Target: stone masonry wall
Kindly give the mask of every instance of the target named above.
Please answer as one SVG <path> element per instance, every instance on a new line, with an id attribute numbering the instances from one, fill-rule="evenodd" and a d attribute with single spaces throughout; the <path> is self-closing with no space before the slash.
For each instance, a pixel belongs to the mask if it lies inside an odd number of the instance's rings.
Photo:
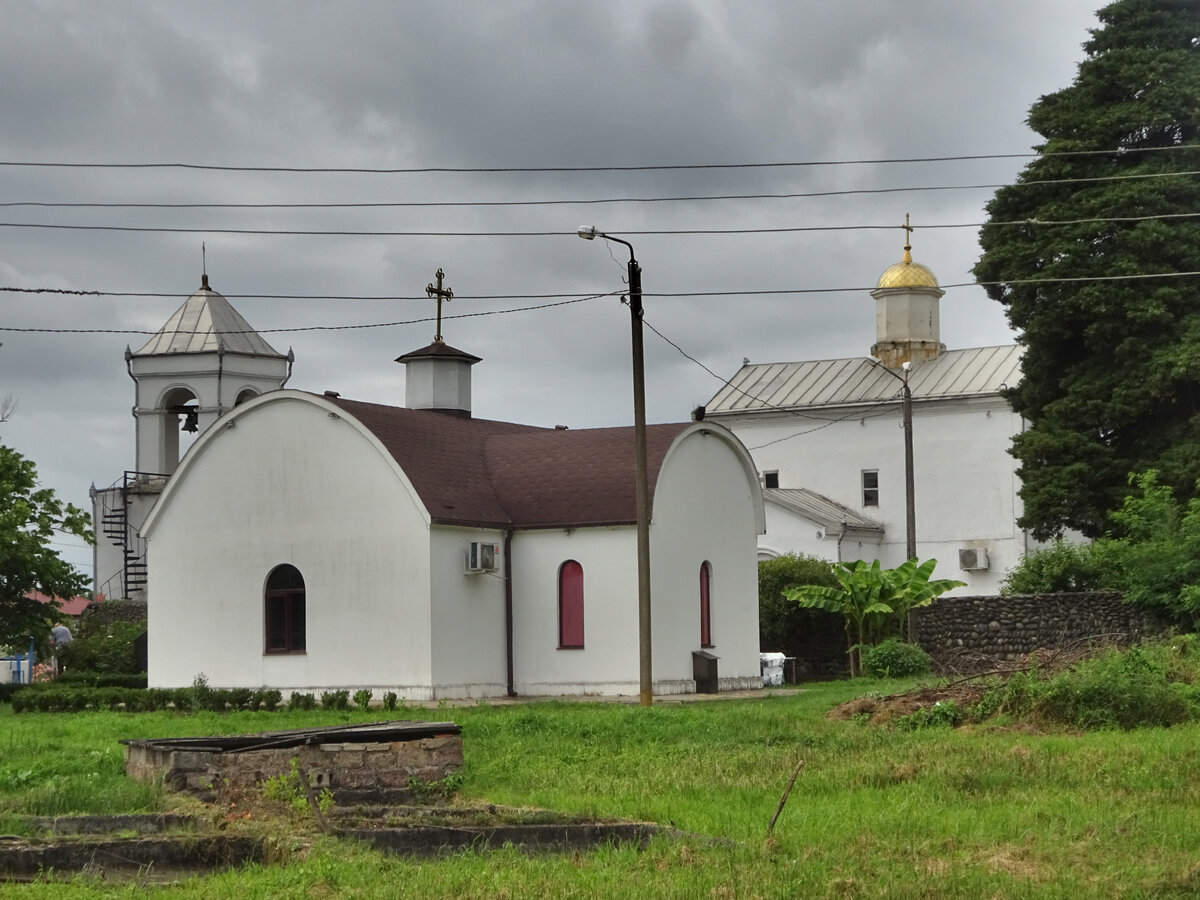
<path id="1" fill-rule="evenodd" d="M 916 610 L 919 643 L 935 660 L 944 661 L 966 654 L 1004 660 L 1012 659 L 1039 649 L 1059 649 L 1089 639 L 1123 645 L 1167 631 L 1165 623 L 1148 611 L 1122 602 L 1121 594 L 1107 592 L 1002 596 L 960 596 L 939 598 L 933 605 Z"/>
<path id="2" fill-rule="evenodd" d="M 453 734 L 402 741 L 314 743 L 306 746 L 221 753 L 195 749 L 159 749 L 146 742 L 130 742 L 126 748 L 126 770 L 131 776 L 144 781 L 162 780 L 169 788 L 203 794 L 234 786 L 249 787 L 261 784 L 267 778 L 288 773 L 294 758 L 317 790 L 329 788 L 339 801 L 391 797 L 411 793 L 414 784 L 430 784 L 462 771 L 463 757 L 461 735 Z"/>

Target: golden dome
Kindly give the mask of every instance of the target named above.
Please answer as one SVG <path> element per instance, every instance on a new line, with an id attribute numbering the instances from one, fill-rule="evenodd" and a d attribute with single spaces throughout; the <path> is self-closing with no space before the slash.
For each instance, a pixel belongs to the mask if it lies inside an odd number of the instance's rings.
<path id="1" fill-rule="evenodd" d="M 935 275 L 929 268 L 921 264 L 911 262 L 911 255 L 906 251 L 905 260 L 888 268 L 880 277 L 877 284 L 877 288 L 905 288 L 928 287 L 938 288 L 938 283 Z"/>
<path id="2" fill-rule="evenodd" d="M 877 284 L 877 289 L 899 288 L 939 288 L 936 277 L 929 268 L 921 264 L 912 263 L 911 244 L 906 240 L 902 261 L 888 268 L 880 277 Z M 904 228 L 907 238 L 914 229 L 909 223 L 909 217 L 907 213 Z"/>

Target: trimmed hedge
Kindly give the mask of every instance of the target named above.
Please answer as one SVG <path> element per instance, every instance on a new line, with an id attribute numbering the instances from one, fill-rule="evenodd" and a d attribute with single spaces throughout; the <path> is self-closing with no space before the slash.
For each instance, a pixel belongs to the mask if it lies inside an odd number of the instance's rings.
<path id="1" fill-rule="evenodd" d="M 129 687 L 89 687 L 48 683 L 30 685 L 12 695 L 13 712 L 77 712 L 89 709 L 97 710 L 150 711 L 172 708 L 179 711 L 275 710 L 283 699 L 279 690 L 225 689 L 206 689 L 199 692 L 193 688 L 163 689 L 141 689 Z"/>
<path id="2" fill-rule="evenodd" d="M 119 687 L 143 689 L 147 689 L 147 676 L 145 672 L 134 674 L 87 671 L 65 671 L 53 680 L 55 684 L 82 687 Z"/>

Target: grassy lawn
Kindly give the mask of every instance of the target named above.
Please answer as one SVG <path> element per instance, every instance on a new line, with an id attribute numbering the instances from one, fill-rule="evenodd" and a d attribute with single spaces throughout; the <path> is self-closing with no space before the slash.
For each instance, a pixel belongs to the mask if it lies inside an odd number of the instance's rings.
<path id="1" fill-rule="evenodd" d="M 589 853 L 530 856 L 509 850 L 419 862 L 393 858 L 330 839 L 282 831 L 274 837 L 281 861 L 159 887 L 121 886 L 80 879 L 71 884 L 0 885 L 0 897 L 82 898 L 107 896 L 251 897 L 964 897 L 1160 897 L 1200 895 L 1200 726 L 1082 734 L 1034 734 L 1002 728 L 898 730 L 824 718 L 833 705 L 869 690 L 895 691 L 895 685 L 861 681 L 815 685 L 802 694 L 757 700 L 658 705 L 651 709 L 608 703 L 547 703 L 404 710 L 393 718 L 449 719 L 462 724 L 466 758 L 462 795 L 491 802 L 672 824 L 695 836 L 682 841 L 659 839 L 647 850 L 612 848 Z M 384 719 L 382 711 L 207 714 L 13 714 L 6 704 L 0 707 L 0 832 L 20 829 L 16 815 L 148 811 L 172 808 L 177 799 L 125 779 L 118 739 L 226 733 Z M 766 829 L 797 761 L 805 765 L 772 835 Z"/>

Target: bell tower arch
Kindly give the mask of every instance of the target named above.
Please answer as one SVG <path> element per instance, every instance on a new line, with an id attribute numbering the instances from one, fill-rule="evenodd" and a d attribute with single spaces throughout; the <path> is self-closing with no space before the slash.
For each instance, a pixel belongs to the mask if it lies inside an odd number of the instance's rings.
<path id="1" fill-rule="evenodd" d="M 262 393 L 283 387 L 289 377 L 293 355 L 279 353 L 257 334 L 222 295 L 211 289 L 205 273 L 200 289 L 188 298 L 149 341 L 135 352 L 127 347 L 125 356 L 129 374 L 135 383 L 136 472 L 170 476 L 181 458 L 181 433 L 197 435 L 240 402 Z"/>

